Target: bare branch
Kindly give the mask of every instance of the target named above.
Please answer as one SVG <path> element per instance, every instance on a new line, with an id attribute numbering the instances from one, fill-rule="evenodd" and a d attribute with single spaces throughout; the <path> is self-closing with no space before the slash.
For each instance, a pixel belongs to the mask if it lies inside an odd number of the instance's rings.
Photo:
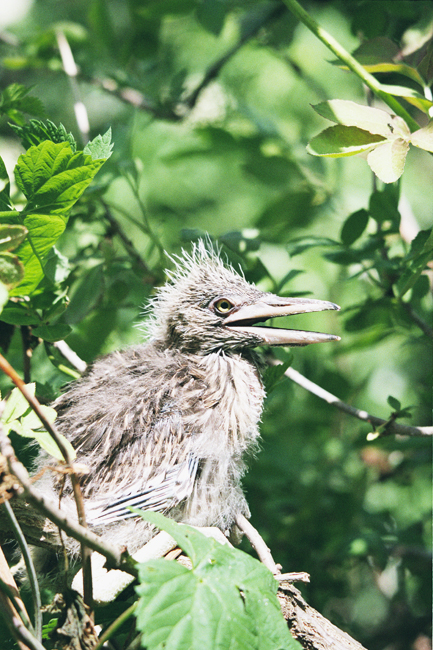
<path id="1" fill-rule="evenodd" d="M 288 623 L 291 633 L 301 644 L 307 650 L 366 650 L 363 646 L 347 634 L 334 625 L 306 602 L 297 588 L 292 585 L 286 584 L 277 592 L 283 614 Z"/>
<path id="2" fill-rule="evenodd" d="M 75 116 L 78 128 L 81 135 L 82 144 L 86 144 L 89 140 L 90 127 L 87 110 L 83 101 L 77 80 L 78 70 L 73 55 L 72 51 L 65 35 L 61 30 L 56 30 L 56 38 L 64 70 L 68 77 L 74 99 L 74 108 Z"/>
<path id="3" fill-rule="evenodd" d="M 383 419 L 370 414 L 366 411 L 358 409 L 342 401 L 338 398 L 305 377 L 293 368 L 288 368 L 285 373 L 286 376 L 305 389 L 342 411 L 372 425 L 376 428 L 388 423 Z M 392 421 L 386 426 L 386 434 L 396 434 L 410 436 L 433 436 L 433 426 L 416 427 L 405 425 Z M 272 365 L 280 365 L 279 361 L 271 360 Z"/>
<path id="4" fill-rule="evenodd" d="M 238 527 L 247 537 L 262 563 L 275 575 L 281 573 L 273 558 L 270 550 L 259 533 L 245 517 L 242 513 L 238 513 L 235 520 Z"/>
<path id="5" fill-rule="evenodd" d="M 71 365 L 77 369 L 80 374 L 84 373 L 87 367 L 86 362 L 79 357 L 69 346 L 64 340 L 53 342 L 53 346 L 58 349 L 63 356 Z"/>

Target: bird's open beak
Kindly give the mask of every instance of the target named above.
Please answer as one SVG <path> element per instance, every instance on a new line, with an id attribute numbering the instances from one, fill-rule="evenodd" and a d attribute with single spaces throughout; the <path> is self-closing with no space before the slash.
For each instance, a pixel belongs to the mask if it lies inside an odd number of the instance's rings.
<path id="1" fill-rule="evenodd" d="M 251 305 L 242 306 L 227 316 L 223 324 L 231 329 L 255 335 L 261 338 L 264 345 L 297 346 L 303 346 L 313 343 L 340 340 L 338 336 L 323 333 L 267 327 L 258 327 L 253 325 L 276 317 L 329 310 L 340 310 L 339 306 L 331 302 L 319 300 L 302 298 L 282 298 L 272 294 L 264 294 L 262 300 Z"/>

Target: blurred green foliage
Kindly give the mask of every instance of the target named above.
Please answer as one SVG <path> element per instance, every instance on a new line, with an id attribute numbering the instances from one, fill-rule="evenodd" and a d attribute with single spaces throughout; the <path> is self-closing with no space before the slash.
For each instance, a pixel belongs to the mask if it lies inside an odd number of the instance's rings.
<path id="1" fill-rule="evenodd" d="M 305 146 L 326 124 L 310 105 L 339 98 L 386 109 L 368 96 L 358 78 L 332 63 L 332 54 L 278 2 L 196 0 L 77 0 L 73 3 L 35 0 L 22 20 L 2 27 L 1 55 L 0 148 L 10 179 L 22 147 L 8 122 L 24 127 L 28 117 L 48 117 L 72 133 L 81 150 L 85 144 L 73 113 L 77 88 L 89 116 L 92 138 L 112 128 L 114 153 L 70 212 L 67 228 L 59 238 L 45 279 L 24 302 L 17 287 L 12 308 L 26 311 L 26 318 L 1 321 L 1 344 L 14 368 L 29 374 L 41 399 L 50 401 L 70 377 L 60 368 L 68 364 L 52 346 L 56 331 L 85 360 L 141 340 L 140 313 L 170 263 L 163 251 L 174 254 L 205 232 L 218 240 L 232 263 L 241 264 L 247 279 L 281 295 L 310 295 L 340 303 L 343 311 L 290 317 L 290 326 L 341 334 L 342 343 L 294 350 L 293 367 L 343 400 L 387 420 L 398 402 L 413 415 L 400 422 L 419 426 L 431 423 L 431 276 L 424 270 L 431 257 L 433 159 L 426 151 L 410 148 L 401 181 L 383 186 L 360 157 L 332 160 L 309 156 Z M 429 634 L 431 542 L 431 442 L 426 438 L 381 436 L 370 442 L 366 437 L 371 428 L 346 415 L 284 378 L 270 393 L 262 423 L 263 449 L 244 480 L 254 523 L 286 571 L 308 571 L 312 582 L 301 589 L 311 604 L 370 649 L 408 650 Z M 428 94 L 431 82 L 433 9 L 428 1 L 303 2 L 304 7 L 350 52 L 362 47 L 360 56 L 381 81 Z M 72 81 L 64 72 L 58 45 L 60 32 L 67 38 L 79 71 Z M 18 212 L 25 206 L 21 185 L 12 183 L 6 194 Z M 422 107 L 400 100 L 421 128 L 428 123 Z M 107 623 L 119 612 L 119 603 L 97 615 Z M 33 350 L 30 370 L 24 362 L 23 342 Z M 6 377 L 0 377 L 2 394 L 11 387 Z M 20 250 L 13 245 L 5 254 L 15 256 Z M 37 337 L 27 328 L 38 325 Z M 6 195 L 0 192 L 2 211 Z"/>

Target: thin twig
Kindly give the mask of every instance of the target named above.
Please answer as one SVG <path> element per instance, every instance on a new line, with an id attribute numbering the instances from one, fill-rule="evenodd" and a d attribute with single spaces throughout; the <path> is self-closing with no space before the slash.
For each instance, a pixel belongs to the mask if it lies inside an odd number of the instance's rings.
<path id="1" fill-rule="evenodd" d="M 45 497 L 38 489 L 34 487 L 27 471 L 22 463 L 17 460 L 12 446 L 0 423 L 0 450 L 6 459 L 10 473 L 16 477 L 23 489 L 23 494 L 26 498 L 37 510 L 72 537 L 105 557 L 111 566 L 136 576 L 137 572 L 126 550 L 120 549 L 116 546 L 111 544 L 67 516 L 56 504 L 53 500 Z"/>
<path id="2" fill-rule="evenodd" d="M 200 94 L 219 74 L 221 70 L 230 59 L 241 49 L 243 45 L 256 35 L 265 25 L 281 17 L 287 11 L 283 4 L 273 6 L 262 12 L 260 16 L 255 19 L 257 20 L 252 19 L 249 29 L 245 29 L 239 41 L 231 48 L 219 59 L 208 68 L 201 82 L 182 102 L 181 106 L 185 106 L 190 110 L 194 107 Z"/>
<path id="3" fill-rule="evenodd" d="M 74 59 L 72 51 L 65 35 L 61 30 L 56 30 L 56 38 L 64 70 L 69 80 L 74 100 L 74 111 L 77 124 L 83 145 L 87 144 L 89 140 L 90 127 L 87 110 L 81 96 L 81 92 L 77 81 L 78 69 Z"/>
<path id="4" fill-rule="evenodd" d="M 64 340 L 60 340 L 53 343 L 53 345 L 72 366 L 77 369 L 80 374 L 84 373 L 87 367 L 86 362 L 79 357 L 74 350 L 72 350 L 68 344 Z"/>
<path id="5" fill-rule="evenodd" d="M 23 324 L 20 328 L 23 348 L 23 370 L 24 382 L 27 384 L 31 382 L 31 365 L 32 351 L 30 343 L 31 339 L 29 326 Z"/>
<path id="6" fill-rule="evenodd" d="M 127 252 L 135 261 L 138 267 L 146 274 L 145 281 L 152 284 L 155 280 L 155 276 L 135 248 L 132 242 L 126 234 L 121 226 L 113 214 L 110 207 L 104 199 L 101 199 L 101 203 L 105 211 L 104 216 L 110 224 L 112 231 L 119 236 Z M 149 234 L 146 230 L 146 234 L 149 235 Z"/>
<path id="7" fill-rule="evenodd" d="M 332 394 L 305 377 L 300 373 L 292 368 L 288 368 L 285 373 L 286 376 L 305 389 L 342 411 L 363 421 L 371 424 L 376 428 L 386 424 L 387 420 L 372 415 L 366 411 L 358 409 L 342 401 Z M 386 434 L 390 433 L 409 436 L 433 436 L 433 426 L 416 427 L 400 424 L 396 422 L 390 422 L 386 429 Z M 272 360 L 272 365 L 279 365 L 280 361 Z"/>
<path id="8" fill-rule="evenodd" d="M 12 634 L 17 640 L 20 650 L 28 650 L 29 646 L 23 643 L 19 637 L 12 622 L 12 619 L 19 617 L 18 611 L 23 616 L 27 623 L 31 625 L 29 619 L 26 609 L 21 599 L 14 579 L 12 575 L 1 548 L 0 549 L 0 582 L 2 586 L 0 589 L 0 613 L 3 614 L 4 619 Z"/>
<path id="9" fill-rule="evenodd" d="M 306 582 L 306 583 L 310 582 L 310 574 L 303 572 L 291 572 L 287 573 L 282 573 L 275 575 L 276 580 L 280 583 L 285 582 L 289 582 L 291 583 L 299 581 Z"/>
<path id="10" fill-rule="evenodd" d="M 14 616 L 13 616 L 11 620 L 11 629 L 14 634 L 18 640 L 25 644 L 24 648 L 25 646 L 33 650 L 45 650 L 44 646 L 33 635 L 24 625 L 20 619 Z"/>
<path id="11" fill-rule="evenodd" d="M 29 547 L 23 534 L 9 501 L 5 501 L 3 505 L 19 546 L 26 566 L 28 579 L 29 579 L 33 599 L 35 636 L 41 641 L 42 637 L 42 613 L 41 608 L 42 606 L 38 581 Z"/>
<path id="12" fill-rule="evenodd" d="M 275 575 L 279 574 L 279 570 L 273 558 L 270 550 L 259 533 L 245 517 L 245 516 L 239 513 L 236 515 L 235 522 L 238 527 L 246 536 L 255 550 L 261 562 Z"/>
<path id="13" fill-rule="evenodd" d="M 100 637 L 98 642 L 92 650 L 101 650 L 106 642 L 111 638 L 114 634 L 134 613 L 138 605 L 138 601 L 136 601 L 128 608 L 116 619 L 109 626 Z"/>
<path id="14" fill-rule="evenodd" d="M 433 340 L 433 328 L 428 325 L 415 311 L 412 306 L 408 303 L 401 301 L 401 303 L 407 312 L 410 317 L 414 322 L 422 331 L 427 336 Z"/>

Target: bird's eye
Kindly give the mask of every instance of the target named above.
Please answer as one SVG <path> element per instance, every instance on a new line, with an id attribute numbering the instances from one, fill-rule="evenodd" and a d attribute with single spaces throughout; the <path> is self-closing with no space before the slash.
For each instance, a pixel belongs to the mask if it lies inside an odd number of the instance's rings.
<path id="1" fill-rule="evenodd" d="M 216 301 L 214 305 L 214 309 L 220 314 L 227 314 L 233 308 L 233 304 L 228 300 L 223 298 Z"/>

